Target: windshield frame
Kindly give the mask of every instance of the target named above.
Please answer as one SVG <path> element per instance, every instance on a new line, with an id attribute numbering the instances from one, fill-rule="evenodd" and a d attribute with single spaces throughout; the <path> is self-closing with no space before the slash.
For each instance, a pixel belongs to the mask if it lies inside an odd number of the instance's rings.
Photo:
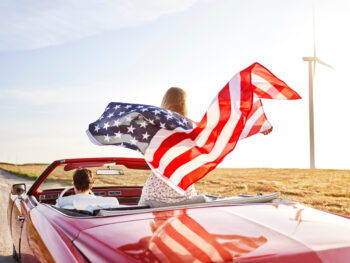
<path id="1" fill-rule="evenodd" d="M 135 169 L 150 170 L 149 166 L 145 160 L 141 158 L 136 158 L 104 157 L 99 158 L 87 158 L 67 159 L 57 160 L 50 164 L 44 171 L 36 180 L 28 191 L 27 195 L 34 195 L 38 193 L 38 189 L 45 180 L 58 165 L 63 164 L 71 164 L 78 163 L 82 164 L 85 163 L 89 164 L 94 163 L 109 163 L 113 162 L 117 165 L 123 165 L 128 168 Z"/>

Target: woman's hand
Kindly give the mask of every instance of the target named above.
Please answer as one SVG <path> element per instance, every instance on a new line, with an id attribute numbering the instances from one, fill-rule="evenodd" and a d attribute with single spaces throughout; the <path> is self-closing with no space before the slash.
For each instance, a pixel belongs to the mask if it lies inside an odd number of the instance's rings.
<path id="1" fill-rule="evenodd" d="M 272 132 L 273 128 L 272 126 L 271 128 L 262 132 L 262 134 L 267 135 Z"/>

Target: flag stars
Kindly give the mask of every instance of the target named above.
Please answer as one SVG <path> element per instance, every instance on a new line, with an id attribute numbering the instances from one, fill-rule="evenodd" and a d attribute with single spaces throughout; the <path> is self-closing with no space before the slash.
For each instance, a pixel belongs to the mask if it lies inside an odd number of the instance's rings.
<path id="1" fill-rule="evenodd" d="M 130 127 L 127 127 L 129 133 L 134 133 L 132 132 L 136 129 L 132 126 L 128 126 Z"/>
<path id="2" fill-rule="evenodd" d="M 148 110 L 148 108 L 142 108 L 141 111 L 144 112 Z"/>
<path id="3" fill-rule="evenodd" d="M 150 119 L 147 121 L 153 125 L 155 125 L 154 120 L 152 119 Z"/>
<path id="4" fill-rule="evenodd" d="M 116 139 L 118 139 L 119 138 L 120 140 L 122 135 L 120 131 L 116 132 L 118 133 L 114 133 Z"/>
<path id="5" fill-rule="evenodd" d="M 136 137 L 132 137 L 132 140 L 131 138 L 130 142 L 132 145 L 136 145 L 137 141 L 138 142 L 135 138 Z"/>
<path id="6" fill-rule="evenodd" d="M 160 127 L 164 129 L 166 128 L 165 123 L 160 122 Z"/>
<path id="7" fill-rule="evenodd" d="M 102 114 L 98 120 L 100 121 L 104 118 Z"/>
<path id="8" fill-rule="evenodd" d="M 104 137 L 104 141 L 109 142 L 111 138 L 110 138 L 108 134 L 105 136 Z"/>
<path id="9" fill-rule="evenodd" d="M 152 112 L 156 115 L 157 115 L 161 112 L 160 111 L 156 109 Z"/>
<path id="10" fill-rule="evenodd" d="M 128 105 L 124 108 L 128 109 L 132 107 L 132 105 Z"/>
<path id="11" fill-rule="evenodd" d="M 114 116 L 114 115 L 115 114 L 111 113 L 106 117 L 109 118 L 110 118 Z"/>
<path id="12" fill-rule="evenodd" d="M 122 106 L 118 105 L 117 105 L 113 108 L 116 110 L 117 110 Z"/>
<path id="13" fill-rule="evenodd" d="M 146 128 L 147 124 L 145 121 L 143 121 L 139 123 L 140 127 L 145 128 Z"/>
<path id="14" fill-rule="evenodd" d="M 113 126 L 119 127 L 119 126 L 121 123 L 118 119 L 116 120 L 114 120 Z"/>
<path id="15" fill-rule="evenodd" d="M 119 114 L 120 117 L 122 115 L 126 112 L 123 111 L 122 110 Z"/>
<path id="16" fill-rule="evenodd" d="M 95 127 L 95 132 L 98 132 L 100 128 L 97 124 Z"/>
<path id="17" fill-rule="evenodd" d="M 172 115 L 168 113 L 166 116 L 167 120 L 170 119 L 174 118 L 173 117 Z"/>
<path id="18" fill-rule="evenodd" d="M 108 122 L 106 122 L 105 124 L 104 122 L 104 127 L 103 128 L 107 130 L 110 126 Z"/>
<path id="19" fill-rule="evenodd" d="M 147 140 L 150 135 L 147 133 L 147 130 L 143 135 L 142 133 L 142 138 L 143 140 Z"/>

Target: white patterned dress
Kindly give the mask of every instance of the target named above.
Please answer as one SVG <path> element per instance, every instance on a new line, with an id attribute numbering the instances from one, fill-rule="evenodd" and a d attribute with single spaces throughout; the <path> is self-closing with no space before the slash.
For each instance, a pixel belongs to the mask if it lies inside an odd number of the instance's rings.
<path id="1" fill-rule="evenodd" d="M 186 194 L 182 195 L 177 192 L 162 180 L 152 173 L 151 173 L 146 182 L 143 188 L 141 197 L 139 201 L 139 205 L 145 204 L 144 203 L 149 200 L 152 201 L 156 201 L 168 203 L 174 203 L 184 201 L 189 199 L 197 195 L 197 193 L 193 185 L 186 189 L 185 193 Z"/>

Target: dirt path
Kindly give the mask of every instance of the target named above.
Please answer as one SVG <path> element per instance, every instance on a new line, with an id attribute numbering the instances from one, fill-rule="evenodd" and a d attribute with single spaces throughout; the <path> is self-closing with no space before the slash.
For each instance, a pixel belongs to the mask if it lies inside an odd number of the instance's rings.
<path id="1" fill-rule="evenodd" d="M 17 183 L 26 183 L 28 190 L 33 181 L 26 179 L 20 178 L 0 169 L 0 263 L 11 262 L 16 262 L 12 258 L 12 242 L 8 226 L 7 217 L 7 210 L 9 193 L 11 185 Z"/>

